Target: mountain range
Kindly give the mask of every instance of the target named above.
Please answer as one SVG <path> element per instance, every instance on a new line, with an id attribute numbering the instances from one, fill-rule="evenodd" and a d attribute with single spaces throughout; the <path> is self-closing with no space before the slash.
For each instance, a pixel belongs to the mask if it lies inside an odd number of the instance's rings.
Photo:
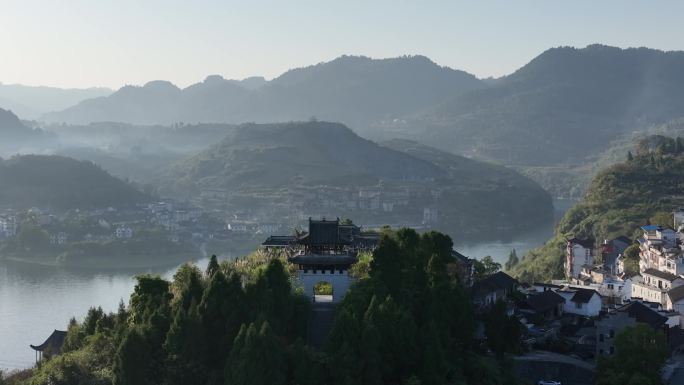
<path id="1" fill-rule="evenodd" d="M 47 121 L 85 124 L 95 121 L 115 121 L 139 124 L 169 124 L 179 122 L 212 122 L 239 123 L 251 121 L 270 122 L 308 119 L 313 116 L 322 120 L 338 121 L 354 126 L 365 126 L 374 122 L 389 120 L 416 113 L 448 98 L 468 91 L 484 87 L 484 83 L 468 73 L 439 66 L 423 56 L 411 56 L 378 60 L 356 56 L 342 56 L 332 61 L 289 71 L 270 81 L 259 78 L 250 78 L 239 82 L 214 75 L 206 78 L 203 82 L 181 89 L 166 81 L 152 81 L 141 87 L 126 86 L 109 96 L 87 100 L 62 111 L 47 114 L 42 118 Z"/>
<path id="2" fill-rule="evenodd" d="M 549 49 L 512 74 L 498 79 L 480 80 L 465 72 L 439 66 L 421 55 L 378 60 L 355 56 L 343 56 L 329 62 L 292 70 L 270 81 L 256 78 L 241 82 L 210 76 L 204 81 L 183 89 L 164 81 L 153 81 L 141 87 L 125 87 L 109 96 L 86 100 L 70 108 L 43 116 L 48 122 L 87 123 L 93 121 L 117 121 L 141 124 L 167 124 L 175 122 L 272 122 L 316 118 L 344 123 L 366 137 L 377 139 L 404 138 L 417 140 L 453 153 L 515 165 L 528 166 L 574 164 L 595 160 L 610 142 L 634 131 L 682 117 L 684 109 L 684 52 L 667 52 L 645 48 L 625 49 L 592 44 L 584 48 L 561 47 Z"/>
<path id="3" fill-rule="evenodd" d="M 111 94 L 113 90 L 101 87 L 96 87 L 84 89 L 66 89 L 53 87 L 37 86 L 30 86 L 15 84 L 4 84 L 0 83 L 0 107 L 12 111 L 16 114 L 24 119 L 37 119 L 47 112 L 62 110 L 72 106 L 84 100 Z"/>

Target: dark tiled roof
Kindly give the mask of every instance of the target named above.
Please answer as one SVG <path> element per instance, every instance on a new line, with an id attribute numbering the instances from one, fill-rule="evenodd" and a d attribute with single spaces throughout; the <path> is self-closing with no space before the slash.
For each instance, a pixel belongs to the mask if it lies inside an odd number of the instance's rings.
<path id="1" fill-rule="evenodd" d="M 475 283 L 473 287 L 473 292 L 477 294 L 484 294 L 493 292 L 499 290 L 514 288 L 513 287 L 518 284 L 518 281 L 505 273 L 500 271 L 489 276 Z"/>
<path id="2" fill-rule="evenodd" d="M 295 237 L 293 236 L 269 236 L 262 244 L 262 246 L 287 246 L 295 242 Z"/>
<path id="3" fill-rule="evenodd" d="M 67 332 L 65 331 L 54 330 L 52 334 L 46 339 L 46 341 L 39 345 L 30 345 L 31 348 L 38 351 L 50 350 L 51 353 L 60 353 L 61 349 L 67 334 Z"/>
<path id="4" fill-rule="evenodd" d="M 461 261 L 461 262 L 466 263 L 470 262 L 470 258 L 469 258 L 458 252 L 454 250 L 452 250 L 451 255 L 454 258 Z"/>
<path id="5" fill-rule="evenodd" d="M 667 321 L 667 317 L 661 315 L 657 312 L 638 301 L 634 301 L 616 310 L 622 312 L 628 312 L 629 317 L 634 318 L 638 322 L 647 324 L 654 328 L 658 328 L 662 326 Z"/>
<path id="6" fill-rule="evenodd" d="M 538 312 L 545 312 L 551 310 L 558 305 L 565 302 L 564 298 L 552 290 L 548 290 L 543 292 L 535 294 L 530 295 L 525 301 L 529 308 Z"/>
<path id="7" fill-rule="evenodd" d="M 650 268 L 643 271 L 643 274 L 645 274 L 657 277 L 671 282 L 678 278 L 679 277 L 675 275 L 670 273 L 651 268 Z"/>
<path id="8" fill-rule="evenodd" d="M 575 288 L 570 289 L 576 292 L 571 299 L 572 302 L 581 303 L 588 303 L 594 295 L 601 295 L 593 289 Z"/>
<path id="9" fill-rule="evenodd" d="M 668 296 L 672 302 L 676 302 L 684 298 L 684 285 L 680 285 L 669 290 L 667 293 Z"/>
<path id="10" fill-rule="evenodd" d="M 292 257 L 288 257 L 288 261 L 295 264 L 308 265 L 350 265 L 355 263 L 359 260 L 355 257 L 350 255 L 344 254 L 306 254 L 304 255 L 297 255 Z"/>
<path id="11" fill-rule="evenodd" d="M 337 245 L 348 242 L 340 237 L 339 224 L 339 219 L 333 221 L 321 220 L 315 220 L 309 219 L 309 232 L 305 235 L 299 238 L 300 243 L 312 246 Z"/>
<path id="12" fill-rule="evenodd" d="M 547 283 L 539 283 L 535 282 L 534 284 L 533 282 L 533 286 L 547 287 L 550 288 L 558 289 L 562 288 L 562 285 L 559 285 Z"/>
<path id="13" fill-rule="evenodd" d="M 568 239 L 568 242 L 575 244 L 581 245 L 585 248 L 593 248 L 595 243 L 595 240 L 590 238 L 585 239 L 573 238 L 572 239 Z"/>
<path id="14" fill-rule="evenodd" d="M 629 238 L 623 235 L 616 238 L 613 240 L 619 241 L 628 245 L 634 244 L 633 243 L 633 241 Z"/>

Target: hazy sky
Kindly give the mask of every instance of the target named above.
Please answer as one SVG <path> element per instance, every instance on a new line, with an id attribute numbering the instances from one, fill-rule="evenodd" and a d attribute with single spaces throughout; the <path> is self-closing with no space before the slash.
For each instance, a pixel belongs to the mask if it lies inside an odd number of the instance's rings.
<path id="1" fill-rule="evenodd" d="M 562 45 L 583 46 L 596 42 L 623 47 L 645 46 L 667 50 L 684 50 L 684 1 L 670 1 L 577 0 L 569 1 L 446 1 L 354 0 L 336 1 L 314 0 L 246 0 L 240 1 L 214 0 L 0 0 L 0 82 L 67 87 L 107 86 L 117 88 L 125 84 L 142 84 L 150 80 L 163 79 L 185 86 L 200 81 L 209 74 L 220 74 L 230 79 L 260 74 L 270 79 L 288 69 L 330 60 L 342 54 L 360 54 L 379 58 L 410 54 L 426 55 L 439 64 L 465 70 L 481 77 L 504 75 L 513 71 L 547 48 Z"/>

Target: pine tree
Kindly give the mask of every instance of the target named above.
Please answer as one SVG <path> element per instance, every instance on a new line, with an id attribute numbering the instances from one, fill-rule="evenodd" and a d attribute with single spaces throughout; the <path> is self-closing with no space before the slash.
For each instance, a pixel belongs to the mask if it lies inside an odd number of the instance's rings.
<path id="1" fill-rule="evenodd" d="M 207 266 L 206 273 L 207 277 L 209 278 L 213 277 L 214 274 L 220 270 L 220 267 L 218 263 L 216 255 L 212 255 L 209 262 Z"/>
<path id="2" fill-rule="evenodd" d="M 128 330 L 116 352 L 113 365 L 113 385 L 151 385 L 157 383 L 153 377 L 153 373 L 150 366 L 152 359 L 152 352 L 148 343 L 138 327 Z"/>

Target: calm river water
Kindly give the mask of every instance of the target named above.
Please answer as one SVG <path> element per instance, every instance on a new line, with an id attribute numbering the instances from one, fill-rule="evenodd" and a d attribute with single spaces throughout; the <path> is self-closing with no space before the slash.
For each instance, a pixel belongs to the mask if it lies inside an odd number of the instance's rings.
<path id="1" fill-rule="evenodd" d="M 29 344 L 40 344 L 51 334 L 54 329 L 65 330 L 69 319 L 74 316 L 81 321 L 91 306 L 102 306 L 105 311 L 116 311 L 120 300 L 127 302 L 135 284 L 134 275 L 142 273 L 150 273 L 159 274 L 166 278 L 171 278 L 176 268 L 143 271 L 95 272 L 91 271 L 38 266 L 0 261 L 0 369 L 15 369 L 28 367 L 34 364 L 34 352 L 29 348 Z M 469 245 L 454 236 L 455 249 L 468 256 L 479 258 L 489 254 L 496 260 L 503 263 L 512 249 L 516 249 L 519 256 L 523 255 L 529 249 L 540 245 L 552 235 L 553 225 L 549 224 L 535 229 L 513 241 L 484 243 Z M 203 269 L 208 260 L 201 260 L 196 263 Z"/>

